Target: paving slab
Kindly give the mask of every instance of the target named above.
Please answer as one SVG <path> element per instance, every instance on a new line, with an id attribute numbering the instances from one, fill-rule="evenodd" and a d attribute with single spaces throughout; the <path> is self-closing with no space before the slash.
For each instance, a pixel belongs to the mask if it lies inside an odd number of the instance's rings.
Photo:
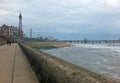
<path id="1" fill-rule="evenodd" d="M 15 76 L 14 81 L 14 83 L 37 83 L 37 80 L 34 79 L 37 77 L 29 76 Z"/>
<path id="2" fill-rule="evenodd" d="M 39 83 L 35 75 L 35 74 L 29 64 L 23 52 L 19 46 L 18 44 L 13 44 L 10 46 L 11 45 L 6 45 L 0 46 L 0 83 Z"/>

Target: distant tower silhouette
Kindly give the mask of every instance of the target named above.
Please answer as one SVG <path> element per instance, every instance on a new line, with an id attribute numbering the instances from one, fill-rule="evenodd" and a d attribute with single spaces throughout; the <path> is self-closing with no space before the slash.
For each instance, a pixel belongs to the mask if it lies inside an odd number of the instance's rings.
<path id="1" fill-rule="evenodd" d="M 22 23 L 22 16 L 20 11 L 19 18 L 19 36 L 23 36 Z"/>
<path id="2" fill-rule="evenodd" d="M 30 28 L 30 38 L 32 38 L 32 28 Z"/>

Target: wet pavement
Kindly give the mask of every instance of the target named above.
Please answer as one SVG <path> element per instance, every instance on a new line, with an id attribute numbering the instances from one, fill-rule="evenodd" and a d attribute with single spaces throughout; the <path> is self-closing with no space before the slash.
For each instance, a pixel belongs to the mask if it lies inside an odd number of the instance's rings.
<path id="1" fill-rule="evenodd" d="M 0 83 L 39 83 L 35 75 L 28 62 L 24 54 L 18 44 L 13 44 L 10 46 L 11 45 L 6 45 L 0 46 Z"/>

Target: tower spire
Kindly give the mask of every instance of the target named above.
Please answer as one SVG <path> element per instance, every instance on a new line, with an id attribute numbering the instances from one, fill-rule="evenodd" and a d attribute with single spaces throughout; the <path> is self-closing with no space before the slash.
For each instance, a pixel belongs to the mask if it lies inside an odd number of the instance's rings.
<path id="1" fill-rule="evenodd" d="M 22 16 L 20 11 L 19 18 L 22 19 Z"/>
<path id="2" fill-rule="evenodd" d="M 23 36 L 22 23 L 22 15 L 20 11 L 19 18 L 19 36 Z"/>

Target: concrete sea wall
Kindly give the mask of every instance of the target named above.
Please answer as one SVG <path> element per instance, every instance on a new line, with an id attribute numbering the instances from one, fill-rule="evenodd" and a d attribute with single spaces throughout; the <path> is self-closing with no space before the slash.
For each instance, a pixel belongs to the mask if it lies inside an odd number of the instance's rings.
<path id="1" fill-rule="evenodd" d="M 35 72 L 40 82 L 41 83 L 120 83 L 120 82 L 117 82 L 103 76 L 95 73 L 88 70 L 75 65 L 62 60 L 52 56 L 43 52 L 39 52 L 31 48 L 24 44 L 20 44 L 20 45 L 26 56 L 31 66 Z"/>

